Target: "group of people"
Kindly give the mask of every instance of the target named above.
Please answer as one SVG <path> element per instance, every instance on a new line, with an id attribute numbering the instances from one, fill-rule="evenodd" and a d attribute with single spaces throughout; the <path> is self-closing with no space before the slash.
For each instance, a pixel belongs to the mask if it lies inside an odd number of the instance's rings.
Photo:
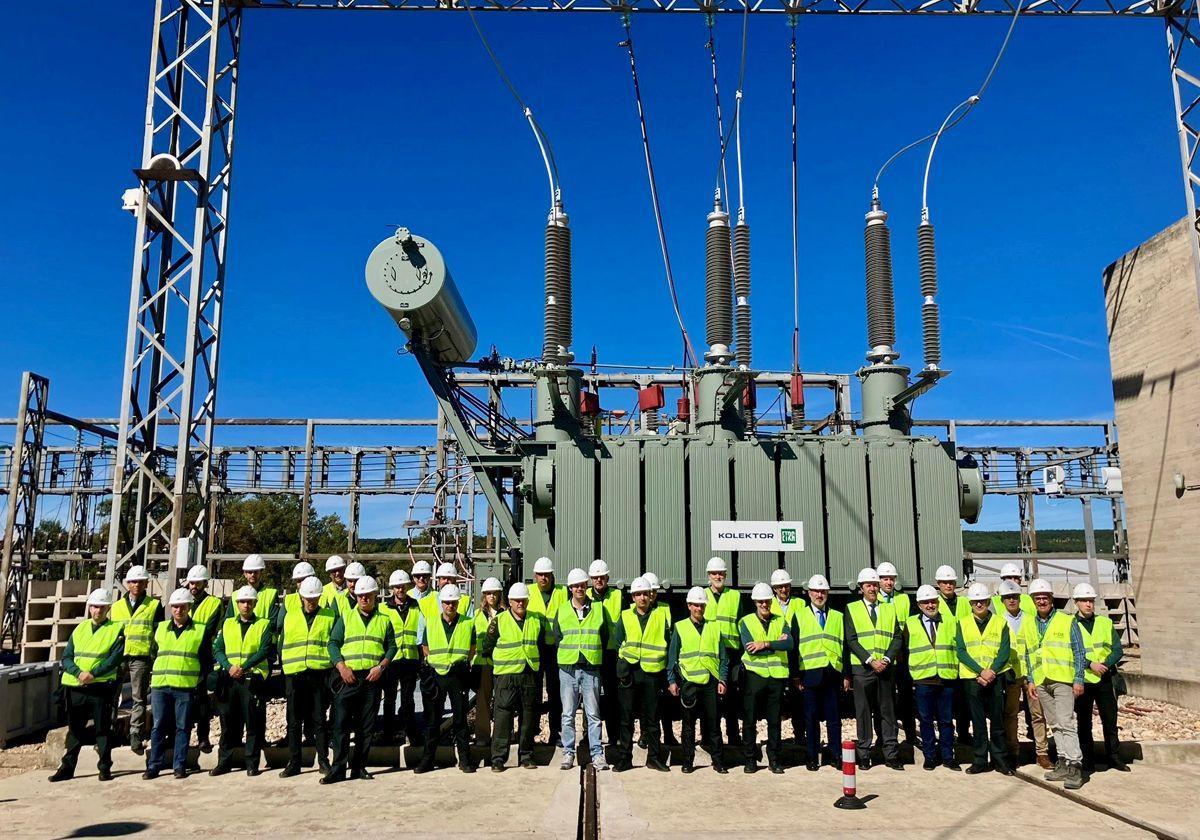
<path id="1" fill-rule="evenodd" d="M 252 554 L 243 563 L 244 582 L 227 604 L 207 591 L 208 572 L 196 565 L 163 605 L 146 592 L 149 576 L 141 565 L 129 568 L 119 600 L 100 588 L 88 597 L 88 618 L 72 634 L 62 663 L 69 730 L 64 758 L 50 781 L 72 779 L 89 721 L 94 722 L 100 780 L 111 780 L 112 722 L 122 680 L 131 683 L 130 745 L 146 762 L 145 779 L 167 770 L 184 779 L 193 725 L 201 751 L 212 752 L 209 734 L 214 701 L 222 723 L 214 776 L 231 772 L 239 747 L 246 774 L 259 776 L 273 673 L 281 671 L 287 707 L 288 778 L 301 772 L 302 746 L 313 743 L 322 784 L 373 777 L 366 763 L 382 715 L 382 741 L 423 746 L 417 774 L 435 770 L 438 747 L 447 739 L 463 772 L 474 772 L 467 721 L 472 690 L 476 693 L 476 744 L 489 745 L 487 763 L 498 773 L 508 765 L 515 723 L 518 765 L 534 769 L 533 742 L 546 713 L 549 743 L 562 747 L 562 769 L 572 769 L 582 749 L 597 769 L 607 769 L 606 742 L 616 771 L 632 769 L 635 721 L 650 770 L 669 771 L 664 742 L 674 742 L 673 720 L 681 720 L 681 771 L 693 773 L 697 730 L 718 774 L 739 761 L 747 774 L 759 769 L 758 723 L 765 720 L 767 768 L 782 774 L 782 719 L 790 716 L 809 771 L 840 764 L 842 694 L 853 692 L 859 769 L 869 769 L 877 747 L 886 766 L 899 771 L 898 729 L 921 748 L 924 769 L 959 769 L 954 742 L 969 740 L 974 755 L 966 773 L 1014 772 L 1022 705 L 1045 777 L 1076 789 L 1096 760 L 1091 730 L 1092 706 L 1100 711 L 1108 766 L 1128 770 L 1118 753 L 1114 676 L 1123 651 L 1112 621 L 1095 613 L 1096 593 L 1085 583 L 1074 588 L 1075 615 L 1055 609 L 1051 585 L 1034 579 L 1024 593 L 1016 565 L 1005 566 L 996 596 L 978 582 L 959 595 L 955 570 L 945 565 L 911 597 L 897 588 L 898 572 L 889 562 L 859 572 L 859 596 L 843 612 L 830 607 L 830 585 L 820 574 L 806 581 L 807 601 L 794 596 L 791 576 L 781 568 L 745 596 L 728 585 L 726 562 L 717 556 L 707 563 L 708 586 L 686 591 L 686 613 L 672 614 L 656 575 L 643 573 L 623 592 L 611 584 L 604 560 L 571 570 L 561 586 L 549 557 L 535 561 L 532 584 L 483 580 L 478 606 L 462 590 L 455 565 L 419 563 L 391 574 L 386 596 L 360 563 L 329 557 L 324 585 L 307 561 L 292 570 L 295 590 L 284 595 L 263 583 L 264 559 Z M 425 714 L 419 730 L 413 702 L 419 690 Z M 1048 731 L 1053 733 L 1058 763 L 1050 761 Z M 450 705 L 450 724 L 445 734 L 440 711 Z"/>

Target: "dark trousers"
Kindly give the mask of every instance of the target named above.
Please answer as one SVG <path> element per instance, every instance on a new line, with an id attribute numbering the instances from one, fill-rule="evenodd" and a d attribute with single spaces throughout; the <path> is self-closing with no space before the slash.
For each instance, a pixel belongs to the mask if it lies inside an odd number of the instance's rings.
<path id="1" fill-rule="evenodd" d="M 826 725 L 828 740 L 825 751 L 827 759 L 836 766 L 841 762 L 841 720 L 839 704 L 843 676 L 832 667 L 824 667 L 821 673 L 820 682 L 813 685 L 806 684 L 800 695 L 803 708 L 803 720 L 808 759 L 815 760 L 821 753 L 820 724 L 823 719 Z"/>
<path id="2" fill-rule="evenodd" d="M 397 659 L 390 664 L 383 678 L 383 728 L 385 740 L 394 740 L 401 730 L 410 742 L 416 741 L 418 733 L 415 718 L 415 701 L 414 696 L 418 678 L 419 660 L 405 660 Z M 399 711 L 397 715 L 397 698 L 399 702 Z"/>
<path id="3" fill-rule="evenodd" d="M 914 691 L 914 684 L 907 663 L 907 657 L 903 656 L 894 664 L 896 697 L 894 706 L 897 720 L 897 728 L 903 730 L 906 740 L 910 745 L 915 744 L 916 734 Z"/>
<path id="4" fill-rule="evenodd" d="M 315 745 L 318 766 L 327 766 L 329 761 L 329 727 L 327 721 L 327 714 L 329 707 L 329 670 L 306 670 L 285 676 L 285 692 L 287 703 L 287 742 L 289 753 L 288 766 L 299 769 L 302 759 L 302 747 L 306 736 L 312 739 Z"/>
<path id="5" fill-rule="evenodd" d="M 725 723 L 727 740 L 730 745 L 737 745 L 741 744 L 740 722 L 743 711 L 743 700 L 745 672 L 741 665 L 743 650 L 739 647 L 727 649 L 729 672 L 726 694 L 717 700 Z"/>
<path id="6" fill-rule="evenodd" d="M 952 694 L 952 700 L 953 716 L 956 723 L 957 741 L 964 743 L 971 742 L 971 717 L 964 680 L 956 680 Z"/>
<path id="7" fill-rule="evenodd" d="M 671 745 L 678 743 L 674 736 L 673 727 L 674 721 L 682 718 L 682 711 L 679 699 L 674 697 L 664 688 L 658 699 L 658 717 L 661 727 L 663 743 Z"/>
<path id="8" fill-rule="evenodd" d="M 682 759 L 685 766 L 693 765 L 695 753 L 695 731 L 697 719 L 700 725 L 701 741 L 708 750 L 715 766 L 722 763 L 722 747 L 719 727 L 717 681 L 711 678 L 707 684 L 699 685 L 684 681 L 680 686 L 680 700 L 682 727 Z"/>
<path id="9" fill-rule="evenodd" d="M 767 724 L 767 743 L 766 752 L 769 763 L 773 765 L 779 763 L 781 743 L 781 703 L 786 679 L 764 677 L 747 671 L 745 675 L 743 702 L 743 742 L 745 753 L 745 766 L 752 767 L 757 765 L 757 720 L 765 718 Z"/>
<path id="10" fill-rule="evenodd" d="M 876 673 L 869 667 L 855 665 L 852 670 L 852 681 L 857 733 L 856 759 L 860 763 L 868 763 L 874 734 L 874 724 L 877 717 L 882 740 L 882 753 L 885 761 L 898 760 L 897 730 L 894 703 L 895 694 L 893 666 L 889 666 L 881 673 Z"/>
<path id="11" fill-rule="evenodd" d="M 353 685 L 345 684 L 335 669 L 331 678 L 332 707 L 333 711 L 332 734 L 334 753 L 330 776 L 335 778 L 344 776 L 348 767 L 352 774 L 364 769 L 374 737 L 381 690 L 381 681 L 368 682 L 366 678 L 370 670 L 353 671 L 357 681 Z M 352 728 L 356 734 L 353 757 L 350 753 L 350 736 Z"/>
<path id="12" fill-rule="evenodd" d="M 151 733 L 151 747 L 146 768 L 151 771 L 160 771 L 165 768 L 167 739 L 173 735 L 173 750 L 172 763 L 174 771 L 184 771 L 186 767 L 194 690 L 177 688 L 152 688 L 150 697 L 153 726 Z"/>
<path id="13" fill-rule="evenodd" d="M 540 667 L 539 672 L 539 709 L 548 715 L 549 744 L 554 744 L 560 734 L 563 710 L 562 706 L 557 658 L 557 648 L 551 645 L 539 644 Z M 542 700 L 542 691 L 546 692 Z"/>
<path id="14" fill-rule="evenodd" d="M 211 726 L 211 721 L 214 711 L 213 698 L 209 693 L 202 679 L 201 684 L 197 689 L 193 702 L 193 714 L 197 738 L 200 743 L 209 741 Z"/>
<path id="15" fill-rule="evenodd" d="M 616 650 L 605 649 L 600 671 L 601 693 L 601 717 L 604 724 L 607 742 L 614 745 L 620 737 L 620 726 L 621 716 L 618 692 L 616 670 L 617 654 Z"/>
<path id="16" fill-rule="evenodd" d="M 450 704 L 452 717 L 450 734 L 460 765 L 470 761 L 467 724 L 468 706 L 467 694 L 470 682 L 470 669 L 464 662 L 452 666 L 446 675 L 439 675 L 431 667 L 423 678 L 423 698 L 427 696 L 432 705 L 433 713 L 427 704 L 425 719 L 426 724 L 423 762 L 432 763 L 436 758 L 436 752 L 442 741 L 441 713 L 448 698 Z"/>
<path id="17" fill-rule="evenodd" d="M 993 764 L 999 767 L 1007 766 L 1004 724 L 1004 710 L 1005 688 L 1010 675 L 1000 673 L 990 685 L 982 686 L 973 678 L 961 679 L 970 709 L 974 766 L 985 766 L 990 752 Z"/>
<path id="18" fill-rule="evenodd" d="M 242 745 L 243 733 L 245 740 L 244 762 L 246 769 L 259 768 L 266 727 L 266 709 L 264 680 L 258 675 L 250 674 L 237 681 L 223 674 L 223 683 L 218 695 L 221 730 L 218 754 L 218 766 L 227 767 L 232 763 L 234 751 Z"/>
<path id="19" fill-rule="evenodd" d="M 1094 768 L 1095 754 L 1094 738 L 1092 732 L 1092 713 L 1093 705 L 1099 710 L 1106 756 L 1109 760 L 1119 757 L 1119 741 L 1117 725 L 1117 699 L 1111 676 L 1106 675 L 1097 683 L 1084 683 L 1084 694 L 1075 700 L 1075 708 L 1077 720 L 1077 729 L 1082 757 L 1083 768 L 1090 772 Z"/>
<path id="20" fill-rule="evenodd" d="M 518 718 L 518 762 L 532 761 L 535 729 L 538 718 L 536 713 L 538 680 L 536 672 L 528 669 L 523 673 L 494 675 L 493 700 L 494 705 L 491 756 L 491 764 L 502 765 L 508 761 L 514 716 Z"/>
<path id="21" fill-rule="evenodd" d="M 111 770 L 111 730 L 119 685 L 110 682 L 65 688 L 65 694 L 68 728 L 65 751 L 62 757 L 60 767 L 73 775 L 81 747 L 87 743 L 95 743 L 99 756 L 97 767 L 102 772 Z M 94 737 L 88 725 L 90 721 L 94 721 Z"/>
<path id="22" fill-rule="evenodd" d="M 944 764 L 951 764 L 955 762 L 953 710 L 954 684 L 958 680 L 949 680 L 939 684 L 918 684 L 914 685 L 916 711 L 920 725 L 922 753 L 927 760 L 940 761 Z"/>
<path id="23" fill-rule="evenodd" d="M 657 704 L 666 682 L 665 672 L 647 673 L 638 666 L 631 666 L 629 670 L 628 684 L 622 683 L 619 689 L 621 713 L 621 737 L 618 746 L 619 761 L 626 762 L 632 761 L 633 734 L 635 714 L 639 723 L 640 732 L 647 745 L 648 760 L 662 760 Z"/>

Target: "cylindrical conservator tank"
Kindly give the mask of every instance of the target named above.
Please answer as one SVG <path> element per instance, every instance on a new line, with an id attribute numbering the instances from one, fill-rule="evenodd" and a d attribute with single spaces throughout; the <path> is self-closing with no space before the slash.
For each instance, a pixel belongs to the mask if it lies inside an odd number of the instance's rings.
<path id="1" fill-rule="evenodd" d="M 477 338 L 476 328 L 439 250 L 428 240 L 411 234 L 406 228 L 398 228 L 394 236 L 378 244 L 368 258 L 365 271 L 366 283 L 371 294 L 388 312 L 408 337 L 422 342 L 433 360 L 441 364 L 451 364 L 469 360 L 475 349 Z"/>

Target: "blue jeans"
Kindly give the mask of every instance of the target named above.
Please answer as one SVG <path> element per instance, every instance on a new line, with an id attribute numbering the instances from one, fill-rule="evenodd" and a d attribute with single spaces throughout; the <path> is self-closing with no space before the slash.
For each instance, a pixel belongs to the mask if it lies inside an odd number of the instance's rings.
<path id="1" fill-rule="evenodd" d="M 954 722 L 953 718 L 954 680 L 941 685 L 915 684 L 915 700 L 920 727 L 922 751 L 926 759 L 937 761 L 940 758 L 943 763 L 950 763 L 954 761 Z"/>
<path id="2" fill-rule="evenodd" d="M 560 696 L 563 710 L 562 721 L 562 739 L 564 756 L 574 756 L 576 747 L 575 714 L 582 704 L 587 723 L 587 734 L 591 757 L 595 761 L 603 758 L 600 709 L 600 672 L 598 668 L 578 664 L 559 667 Z"/>
<path id="3" fill-rule="evenodd" d="M 193 691 L 189 689 L 167 688 L 152 688 L 151 693 L 151 703 L 153 722 L 150 754 L 146 769 L 153 771 L 162 771 L 165 765 L 165 742 L 168 732 L 174 729 L 173 769 L 177 771 L 186 770 L 193 698 Z"/>

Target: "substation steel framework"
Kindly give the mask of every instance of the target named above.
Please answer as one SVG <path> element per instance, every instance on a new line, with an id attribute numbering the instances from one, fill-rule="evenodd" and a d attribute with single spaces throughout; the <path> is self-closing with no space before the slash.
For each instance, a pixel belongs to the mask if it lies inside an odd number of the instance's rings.
<path id="1" fill-rule="evenodd" d="M 120 418 L 116 457 L 125 468 L 114 473 L 110 535 L 105 578 L 111 584 L 119 567 L 143 559 L 152 547 L 175 546 L 184 538 L 194 539 L 203 553 L 210 527 L 210 464 L 216 406 L 236 109 L 243 17 L 246 10 L 463 11 L 464 0 L 156 0 L 142 155 L 137 173 L 140 182 Z M 1019 12 L 1030 17 L 1159 17 L 1165 22 L 1188 213 L 1195 220 L 1200 181 L 1200 42 L 1196 0 L 1029 0 Z M 1018 8 L 1017 0 L 750 0 L 704 3 L 693 0 L 465 0 L 477 11 L 605 12 L 623 14 L 709 13 L 731 15 L 752 14 L 833 15 L 1011 16 Z M 132 537 L 121 544 L 120 522 L 132 513 Z M 1200 295 L 1200 240 L 1194 234 L 1192 244 Z"/>

